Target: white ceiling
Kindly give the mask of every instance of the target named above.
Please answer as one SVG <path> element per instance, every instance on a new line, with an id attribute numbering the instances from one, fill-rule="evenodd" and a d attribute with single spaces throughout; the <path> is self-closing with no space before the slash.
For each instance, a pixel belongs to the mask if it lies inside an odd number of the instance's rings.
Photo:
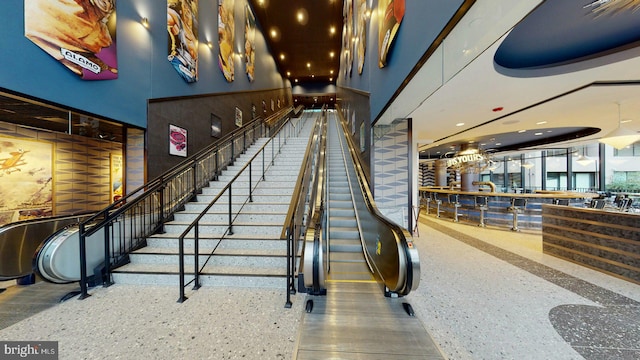
<path id="1" fill-rule="evenodd" d="M 618 126 L 618 102 L 620 106 L 622 119 L 633 120 L 621 126 L 640 132 L 640 51 L 639 47 L 586 61 L 539 71 L 526 70 L 529 77 L 506 76 L 497 71 L 493 59 L 496 50 L 507 34 L 504 34 L 466 66 L 434 91 L 433 85 L 423 81 L 431 70 L 425 66 L 393 103 L 404 104 L 411 97 L 418 106 L 400 117 L 409 117 L 413 119 L 413 135 L 417 142 L 420 150 L 431 149 L 443 144 L 465 143 L 471 140 L 487 142 L 488 138 L 495 137 L 494 143 L 502 140 L 495 134 L 516 133 L 520 130 L 526 130 L 534 137 L 535 129 L 542 127 L 552 131 L 547 136 L 553 136 L 553 128 L 572 127 L 580 126 L 601 128 L 602 131 L 573 143 L 556 144 L 552 147 L 577 145 L 598 139 Z M 474 29 L 474 31 L 492 31 L 490 22 L 484 22 L 487 29 Z M 503 111 L 495 112 L 491 109 L 502 107 Z M 416 94 L 426 94 L 416 100 Z M 488 142 L 483 148 L 492 148 Z M 546 121 L 545 125 L 536 125 L 542 121 Z M 456 127 L 461 121 L 466 125 Z M 475 44 L 466 44 L 471 48 Z M 483 3 L 478 1 L 475 6 Z"/>

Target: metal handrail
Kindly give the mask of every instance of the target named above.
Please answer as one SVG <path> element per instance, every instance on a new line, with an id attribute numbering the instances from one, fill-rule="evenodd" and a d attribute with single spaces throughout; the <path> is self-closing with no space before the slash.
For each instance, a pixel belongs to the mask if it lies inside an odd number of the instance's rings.
<path id="1" fill-rule="evenodd" d="M 295 287 L 296 257 L 298 252 L 297 244 L 304 234 L 305 230 L 309 225 L 312 216 L 307 216 L 305 222 L 303 219 L 314 209 L 307 209 L 308 199 L 314 199 L 317 186 L 311 185 L 316 183 L 318 178 L 317 171 L 321 168 L 317 165 L 320 160 L 322 147 L 321 143 L 325 138 L 324 133 L 326 130 L 326 115 L 323 110 L 321 117 L 317 118 L 306 148 L 305 154 L 292 195 L 291 202 L 285 220 L 280 238 L 287 241 L 287 279 L 286 300 L 285 307 L 289 308 L 292 306 L 290 295 L 295 293 Z"/>
<path id="2" fill-rule="evenodd" d="M 233 234 L 233 222 L 238 215 L 242 208 L 238 209 L 234 216 L 232 209 L 233 197 L 233 184 L 247 169 L 249 173 L 249 190 L 248 197 L 243 203 L 252 202 L 252 192 L 260 181 L 264 181 L 266 172 L 274 163 L 275 156 L 280 153 L 282 148 L 286 143 L 287 138 L 298 134 L 302 126 L 295 128 L 297 126 L 289 120 L 280 123 L 267 141 L 220 191 L 178 237 L 179 247 L 179 297 L 178 302 L 183 303 L 186 299 L 184 287 L 192 283 L 194 284 L 193 290 L 200 289 L 200 274 L 217 248 L 215 246 L 201 267 L 199 260 L 199 230 L 200 222 L 206 214 L 218 201 L 226 192 L 228 195 L 228 226 L 222 235 L 219 240 L 223 240 L 226 236 Z M 193 230 L 194 250 L 194 278 L 185 284 L 185 251 L 184 240 Z M 254 187 L 252 176 L 252 169 L 253 163 L 261 154 L 262 168 L 260 179 L 256 182 Z M 265 167 L 265 154 L 269 145 L 271 149 L 271 157 L 269 166 Z M 283 133 L 285 138 L 282 142 Z M 277 145 L 277 153 L 275 148 Z"/>
<path id="3" fill-rule="evenodd" d="M 89 277 L 87 273 L 87 238 L 104 228 L 104 260 L 100 269 L 94 269 L 94 273 L 100 271 L 96 276 L 102 277 L 103 286 L 111 285 L 111 269 L 127 262 L 129 253 L 146 245 L 146 238 L 154 233 L 163 232 L 163 224 L 172 219 L 174 213 L 184 208 L 185 203 L 196 198 L 201 189 L 217 177 L 224 168 L 229 165 L 251 144 L 258 138 L 269 135 L 272 131 L 266 122 L 272 120 L 277 123 L 284 123 L 293 108 L 285 108 L 266 119 L 258 118 L 243 127 L 233 131 L 185 160 L 151 181 L 136 189 L 83 222 L 79 226 L 80 274 L 81 299 L 88 297 L 87 286 Z"/>

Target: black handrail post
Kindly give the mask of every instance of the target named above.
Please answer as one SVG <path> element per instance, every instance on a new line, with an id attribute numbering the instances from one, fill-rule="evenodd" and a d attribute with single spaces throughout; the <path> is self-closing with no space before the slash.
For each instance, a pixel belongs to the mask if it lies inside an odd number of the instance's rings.
<path id="1" fill-rule="evenodd" d="M 87 263 L 86 254 L 86 235 L 84 223 L 81 223 L 79 229 L 79 240 L 80 262 L 80 281 L 81 293 L 78 300 L 82 300 L 90 296 L 87 291 L 87 284 L 86 261 Z"/>
<path id="2" fill-rule="evenodd" d="M 199 269 L 199 222 L 197 222 L 195 226 L 194 233 L 194 277 L 194 285 L 193 290 L 198 290 L 201 286 L 199 279 L 200 272 Z"/>
<path id="3" fill-rule="evenodd" d="M 216 181 L 217 181 L 218 177 L 219 161 L 219 150 L 218 148 L 215 152 L 215 162 L 214 175 L 213 180 Z"/>
<path id="4" fill-rule="evenodd" d="M 197 178 L 197 162 L 198 161 L 194 160 L 193 167 L 193 187 L 192 200 L 195 201 L 197 200 L 198 176 Z"/>
<path id="5" fill-rule="evenodd" d="M 105 230 L 104 233 L 105 234 L 104 239 L 105 248 L 104 265 L 103 283 L 103 287 L 110 287 L 113 283 L 110 275 L 111 270 L 110 243 L 110 230 L 112 226 L 112 222 L 104 227 Z"/>
<path id="6" fill-rule="evenodd" d="M 179 240 L 179 280 L 180 294 L 179 298 L 177 302 L 181 303 L 188 299 L 185 295 L 184 286 L 185 281 L 184 276 L 185 278 L 184 267 L 184 237 L 180 235 Z"/>
<path id="7" fill-rule="evenodd" d="M 165 214 L 166 214 L 165 202 L 164 197 L 164 192 L 165 186 L 164 181 L 161 181 L 161 185 L 158 190 L 160 195 L 159 194 L 160 215 L 160 227 L 161 227 L 159 231 L 160 233 L 164 233 L 164 224 L 166 220 Z"/>
<path id="8" fill-rule="evenodd" d="M 265 181 L 265 151 L 266 150 L 262 149 L 262 181 Z"/>
<path id="9" fill-rule="evenodd" d="M 292 306 L 291 298 L 291 294 L 290 290 L 292 281 L 289 280 L 292 278 L 292 274 L 290 273 L 291 251 L 291 245 L 290 241 L 291 235 L 289 232 L 287 235 L 287 259 L 286 290 L 286 299 L 285 308 L 291 308 Z"/>
<path id="10" fill-rule="evenodd" d="M 272 144 L 271 148 L 272 152 L 271 165 L 274 165 L 274 160 L 275 156 L 274 149 L 274 141 L 271 141 L 271 146 Z"/>
<path id="11" fill-rule="evenodd" d="M 245 153 L 247 148 L 246 145 L 246 128 L 243 132 L 243 151 L 241 152 Z"/>
<path id="12" fill-rule="evenodd" d="M 235 142 L 235 138 L 234 137 L 231 141 L 231 156 L 229 161 L 230 161 L 229 165 L 233 165 L 234 161 L 234 152 L 235 145 L 234 147 Z"/>
<path id="13" fill-rule="evenodd" d="M 229 211 L 229 229 L 228 233 L 229 235 L 233 235 L 232 220 L 232 183 L 230 183 L 229 186 L 228 190 L 229 192 L 229 203 L 228 207 Z"/>
<path id="14" fill-rule="evenodd" d="M 252 160 L 249 164 L 249 202 L 253 202 L 252 195 Z"/>

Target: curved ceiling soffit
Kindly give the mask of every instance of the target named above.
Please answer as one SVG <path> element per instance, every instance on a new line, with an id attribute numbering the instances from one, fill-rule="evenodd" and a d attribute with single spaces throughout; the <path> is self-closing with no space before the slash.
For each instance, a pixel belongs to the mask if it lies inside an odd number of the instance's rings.
<path id="1" fill-rule="evenodd" d="M 494 56 L 494 65 L 497 71 L 505 75 L 525 77 L 534 76 L 543 76 L 598 66 L 640 55 L 640 11 L 597 12 L 597 6 L 587 6 L 595 2 L 591 0 L 565 0 L 563 1 L 545 1 L 513 28 L 499 47 Z M 623 55 L 604 58 L 602 57 L 616 53 Z M 622 54 L 620 52 L 634 48 L 634 51 Z"/>

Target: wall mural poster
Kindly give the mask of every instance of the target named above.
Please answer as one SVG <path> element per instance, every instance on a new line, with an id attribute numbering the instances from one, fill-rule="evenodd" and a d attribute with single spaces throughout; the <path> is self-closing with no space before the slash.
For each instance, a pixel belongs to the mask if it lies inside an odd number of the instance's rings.
<path id="1" fill-rule="evenodd" d="M 116 25 L 115 0 L 24 0 L 25 26 L 25 36 L 39 47 L 74 73 L 84 80 L 109 80 L 118 78 L 118 71 L 116 47 Z"/>
<path id="2" fill-rule="evenodd" d="M 168 59 L 180 76 L 188 83 L 196 82 L 198 79 L 198 0 L 167 0 L 167 17 L 168 41 Z"/>
<path id="3" fill-rule="evenodd" d="M 124 191 L 123 178 L 123 156 L 120 154 L 114 154 L 110 154 L 111 160 L 111 169 L 110 173 L 111 179 L 111 201 L 115 202 L 121 199 L 123 195 Z"/>
<path id="4" fill-rule="evenodd" d="M 353 44 L 352 40 L 353 24 L 353 0 L 345 0 L 343 3 L 343 17 L 344 21 L 343 30 L 343 49 L 349 50 L 344 52 L 345 58 L 345 78 L 351 75 L 352 68 L 353 62 Z"/>
<path id="5" fill-rule="evenodd" d="M 234 62 L 233 58 L 234 54 L 234 30 L 235 26 L 234 11 L 234 0 L 218 0 L 218 20 L 219 54 L 219 66 L 225 78 L 228 82 L 232 82 L 234 79 Z"/>
<path id="6" fill-rule="evenodd" d="M 173 155 L 185 157 L 187 156 L 187 130 L 174 125 L 169 124 L 169 151 L 170 155 Z"/>
<path id="7" fill-rule="evenodd" d="M 358 0 L 357 15 L 358 19 L 357 26 L 357 47 L 356 51 L 358 70 L 358 74 L 361 75 L 363 71 L 365 59 L 366 47 L 367 40 L 366 36 L 367 26 L 367 5 L 366 0 Z"/>
<path id="8" fill-rule="evenodd" d="M 256 22 L 255 17 L 248 3 L 245 7 L 245 62 L 246 72 L 250 82 L 254 81 L 255 61 L 255 42 Z"/>
<path id="9" fill-rule="evenodd" d="M 378 66 L 382 68 L 387 65 L 387 58 L 399 27 L 400 27 L 405 11 L 405 0 L 380 0 L 378 9 L 380 14 L 384 14 L 382 20 L 379 25 L 379 41 Z"/>
<path id="10" fill-rule="evenodd" d="M 53 147 L 51 143 L 18 139 L 6 137 L 0 137 L 0 225 L 21 220 L 39 217 L 52 216 L 52 199 Z"/>

